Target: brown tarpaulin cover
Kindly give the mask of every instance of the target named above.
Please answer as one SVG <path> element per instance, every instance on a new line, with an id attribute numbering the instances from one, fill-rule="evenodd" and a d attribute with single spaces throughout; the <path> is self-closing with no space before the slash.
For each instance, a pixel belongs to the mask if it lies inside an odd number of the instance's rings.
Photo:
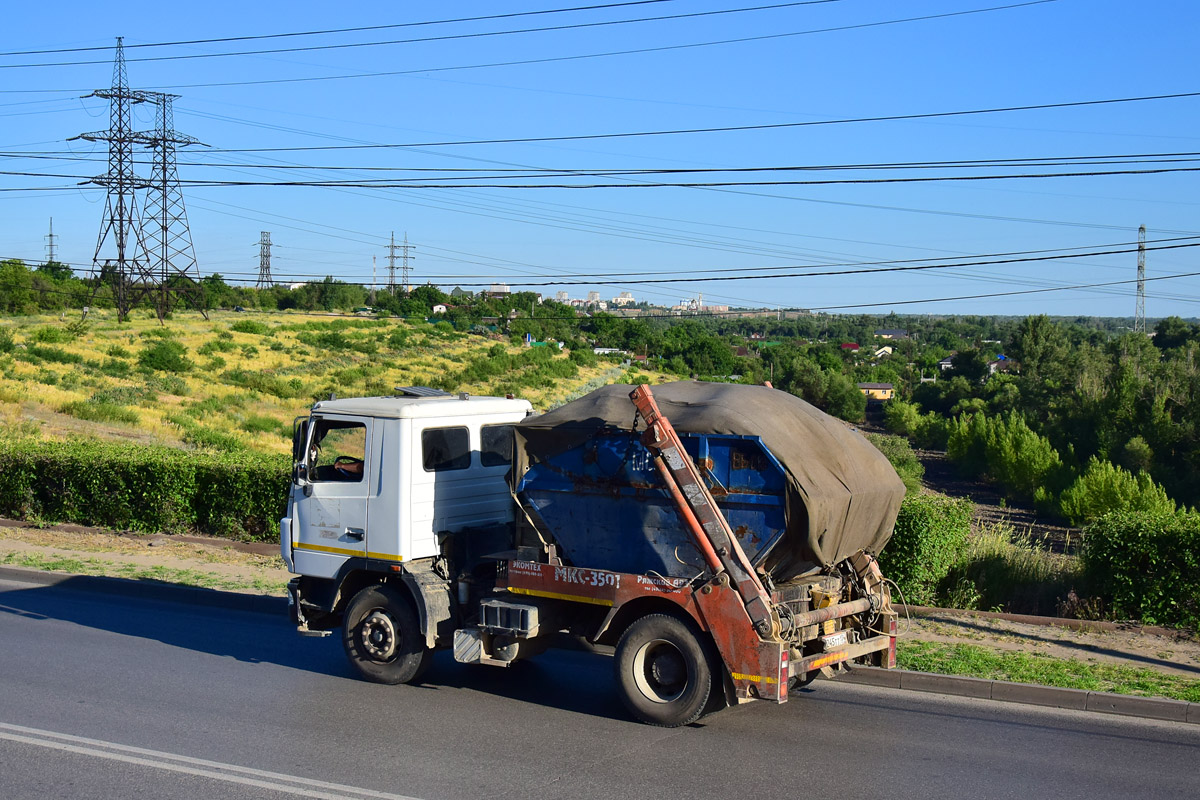
<path id="1" fill-rule="evenodd" d="M 788 478 L 787 533 L 772 551 L 764 565 L 776 579 L 784 579 L 818 566 L 831 566 L 863 549 L 877 554 L 890 537 L 906 489 L 887 459 L 855 429 L 791 394 L 768 387 L 686 381 L 651 387 L 660 410 L 680 433 L 757 435 L 786 469 Z M 635 416 L 629 385 L 610 385 L 546 414 L 530 418 L 515 426 L 514 488 L 531 465 L 580 445 L 601 429 L 630 430 Z"/>

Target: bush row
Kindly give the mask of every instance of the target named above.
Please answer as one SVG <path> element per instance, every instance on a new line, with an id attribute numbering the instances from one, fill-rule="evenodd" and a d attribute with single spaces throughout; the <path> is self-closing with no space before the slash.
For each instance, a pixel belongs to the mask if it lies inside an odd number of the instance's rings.
<path id="1" fill-rule="evenodd" d="M 1194 512 L 1152 513 L 1122 511 L 1104 516 L 1088 527 L 1081 555 L 1085 571 L 1096 589 L 1110 602 L 1114 613 L 1120 617 L 1138 619 L 1151 624 L 1184 625 L 1200 629 L 1200 515 Z"/>
<path id="2" fill-rule="evenodd" d="M 967 544 L 973 507 L 969 500 L 952 498 L 941 495 L 916 495 L 906 497 L 901 506 L 892 538 L 878 557 L 883 574 L 899 586 L 906 602 L 919 605 L 933 605 L 938 598 L 939 586 L 960 558 Z"/>
<path id="3" fill-rule="evenodd" d="M 149 532 L 179 532 L 189 530 L 228 538 L 270 540 L 277 536 L 278 519 L 285 514 L 290 465 L 286 456 L 256 454 L 187 452 L 168 448 L 76 440 L 56 441 L 21 439 L 0 441 L 0 514 L 13 517 L 51 520 Z"/>

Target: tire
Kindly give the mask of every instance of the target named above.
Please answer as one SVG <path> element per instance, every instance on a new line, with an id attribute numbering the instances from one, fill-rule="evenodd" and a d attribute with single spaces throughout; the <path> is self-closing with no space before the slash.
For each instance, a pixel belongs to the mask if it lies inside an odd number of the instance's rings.
<path id="1" fill-rule="evenodd" d="M 344 615 L 343 644 L 348 660 L 357 673 L 364 679 L 372 682 L 392 685 L 413 682 L 421 676 L 427 667 L 431 655 L 421 631 L 417 615 L 411 603 L 393 588 L 382 585 L 373 585 L 365 588 L 352 598 Z"/>
<path id="2" fill-rule="evenodd" d="M 622 635 L 615 652 L 616 678 L 622 701 L 634 717 L 647 724 L 663 727 L 676 727 L 692 723 L 704 713 L 713 685 L 712 671 L 697 631 L 686 622 L 671 616 L 656 614 L 637 619 Z"/>

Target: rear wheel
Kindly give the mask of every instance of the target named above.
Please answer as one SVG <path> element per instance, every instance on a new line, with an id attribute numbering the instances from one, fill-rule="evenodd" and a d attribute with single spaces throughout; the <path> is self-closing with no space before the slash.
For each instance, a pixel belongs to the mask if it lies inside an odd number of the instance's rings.
<path id="1" fill-rule="evenodd" d="M 616 677 L 622 700 L 632 714 L 644 723 L 665 727 L 676 727 L 694 722 L 704 711 L 712 689 L 712 672 L 698 633 L 692 626 L 677 618 L 656 614 L 639 618 L 627 629 L 617 645 L 615 656 Z"/>
<path id="2" fill-rule="evenodd" d="M 420 628 L 417 615 L 411 604 L 400 593 L 388 586 L 372 585 L 361 590 L 350 602 L 344 615 L 343 644 L 349 661 L 362 678 L 373 682 L 387 684 L 409 683 L 420 677 L 427 667 L 430 655 Z"/>

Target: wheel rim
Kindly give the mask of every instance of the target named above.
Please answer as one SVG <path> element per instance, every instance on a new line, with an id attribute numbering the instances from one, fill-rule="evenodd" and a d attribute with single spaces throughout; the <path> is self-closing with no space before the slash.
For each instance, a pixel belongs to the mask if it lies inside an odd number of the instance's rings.
<path id="1" fill-rule="evenodd" d="M 642 645 L 634 654 L 633 663 L 634 682 L 643 695 L 654 703 L 670 703 L 682 696 L 689 683 L 689 672 L 686 660 L 681 650 L 673 643 L 664 639 L 655 639 Z"/>
<path id="2" fill-rule="evenodd" d="M 365 652 L 374 660 L 384 662 L 393 659 L 397 650 L 398 639 L 395 621 L 384 610 L 376 609 L 370 612 L 360 625 L 359 634 Z"/>

